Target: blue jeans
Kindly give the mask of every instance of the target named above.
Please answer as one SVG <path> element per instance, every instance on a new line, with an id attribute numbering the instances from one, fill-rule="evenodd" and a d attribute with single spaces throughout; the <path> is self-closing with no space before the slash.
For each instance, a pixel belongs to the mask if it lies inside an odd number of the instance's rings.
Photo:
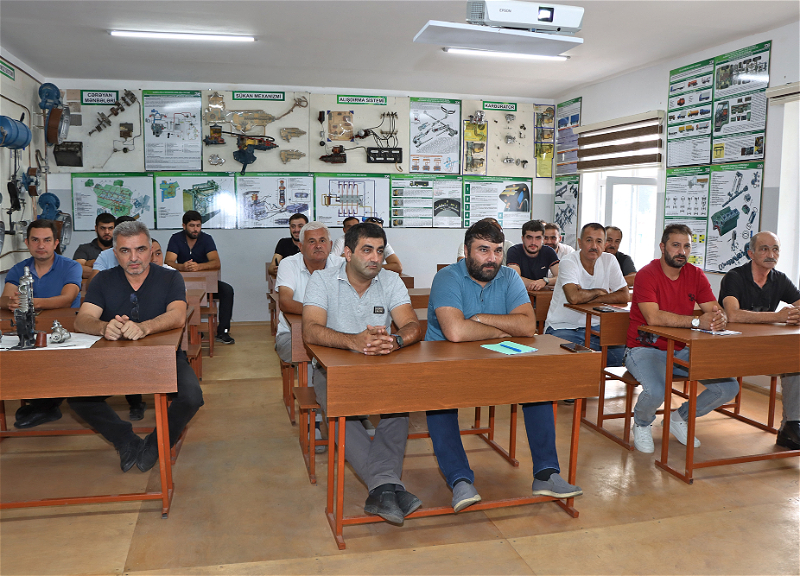
<path id="1" fill-rule="evenodd" d="M 461 439 L 458 421 L 458 410 L 427 411 L 427 424 L 439 466 L 448 484 L 452 488 L 455 482 L 462 478 L 474 484 L 474 474 L 470 467 Z M 560 471 L 555 443 L 555 427 L 552 402 L 522 404 L 527 436 L 533 462 L 533 474 L 548 468 Z"/>
<path id="2" fill-rule="evenodd" d="M 581 345 L 585 345 L 585 328 L 569 329 L 555 329 L 548 327 L 545 333 Z M 609 346 L 607 349 L 607 366 L 612 367 L 622 366 L 625 346 Z M 600 351 L 599 337 L 595 335 L 591 335 L 590 342 L 590 347 L 594 350 Z"/>
<path id="3" fill-rule="evenodd" d="M 626 369 L 640 382 L 642 389 L 634 409 L 634 420 L 637 426 L 648 426 L 656 419 L 656 412 L 664 401 L 667 352 L 655 348 L 645 347 L 627 348 L 624 360 Z M 696 417 L 702 416 L 730 401 L 738 394 L 739 386 L 737 379 L 726 378 L 700 381 L 706 389 L 697 398 Z M 688 401 L 679 406 L 678 413 L 684 421 L 688 421 Z M 675 358 L 685 361 L 689 360 L 689 348 L 686 347 L 674 354 Z M 673 374 L 677 376 L 687 376 L 687 371 L 682 366 L 674 365 Z"/>

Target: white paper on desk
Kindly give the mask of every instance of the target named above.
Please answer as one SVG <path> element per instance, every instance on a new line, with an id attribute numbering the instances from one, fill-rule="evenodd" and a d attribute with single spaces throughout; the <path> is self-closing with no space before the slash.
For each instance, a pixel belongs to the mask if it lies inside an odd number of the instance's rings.
<path id="1" fill-rule="evenodd" d="M 741 332 L 729 330 L 718 331 L 714 331 L 696 328 L 694 328 L 691 330 L 709 334 L 725 336 L 730 335 L 734 335 L 741 334 Z"/>
<path id="2" fill-rule="evenodd" d="M 101 339 L 101 336 L 92 335 L 80 333 L 71 333 L 71 337 L 64 343 L 51 343 L 52 334 L 48 334 L 48 346 L 44 348 L 34 348 L 29 350 L 48 350 L 71 349 L 85 349 L 89 348 L 96 342 Z M 0 343 L 0 351 L 5 351 L 15 346 L 19 343 L 19 339 L 17 335 L 8 335 L 4 334 Z"/>

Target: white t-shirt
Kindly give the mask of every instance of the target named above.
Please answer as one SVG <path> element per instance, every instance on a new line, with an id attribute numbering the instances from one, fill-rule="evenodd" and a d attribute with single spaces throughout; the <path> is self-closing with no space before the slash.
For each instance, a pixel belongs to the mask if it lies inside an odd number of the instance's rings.
<path id="1" fill-rule="evenodd" d="M 574 251 L 563 258 L 560 262 L 559 273 L 554 290 L 545 325 L 545 330 L 550 327 L 554 329 L 575 329 L 585 327 L 585 314 L 563 307 L 567 300 L 563 287 L 566 284 L 575 284 L 586 290 L 600 288 L 606 290 L 611 293 L 627 286 L 616 258 L 611 254 L 603 252 L 595 263 L 593 276 L 587 272 L 580 261 L 580 251 Z M 599 319 L 595 315 L 592 325 L 599 325 Z"/>
<path id="2" fill-rule="evenodd" d="M 575 252 L 575 249 L 568 245 L 562 243 L 558 243 L 558 247 L 556 251 L 559 260 L 561 260 L 567 255 L 571 253 Z M 548 269 L 547 277 L 552 278 L 553 276 L 552 269 Z"/>
<path id="3" fill-rule="evenodd" d="M 331 255 L 340 256 L 342 255 L 345 247 L 344 235 L 334 242 L 331 252 Z M 388 242 L 386 243 L 384 250 L 384 259 L 383 263 L 385 263 L 387 257 L 396 254 Z"/>
<path id="4" fill-rule="evenodd" d="M 305 290 L 311 275 L 305 264 L 302 253 L 297 254 L 281 259 L 278 268 L 276 283 L 276 290 L 280 291 L 280 286 L 285 286 L 293 291 L 292 299 L 302 303 L 304 300 Z M 282 311 L 279 316 L 279 325 L 277 329 L 276 335 L 290 332 L 290 327 Z M 339 266 L 344 258 L 330 254 L 326 263 L 326 268 L 330 266 Z"/>
<path id="5" fill-rule="evenodd" d="M 502 265 L 506 265 L 506 259 L 508 251 L 512 246 L 513 248 L 514 243 L 506 239 L 503 244 L 504 250 L 503 254 Z M 457 254 L 457 258 L 465 258 L 465 244 L 461 243 L 459 247 Z"/>

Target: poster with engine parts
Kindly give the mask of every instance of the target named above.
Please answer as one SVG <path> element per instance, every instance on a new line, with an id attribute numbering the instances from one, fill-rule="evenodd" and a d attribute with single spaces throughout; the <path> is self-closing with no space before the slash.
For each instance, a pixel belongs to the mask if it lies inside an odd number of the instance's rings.
<path id="1" fill-rule="evenodd" d="M 555 143 L 555 106 L 551 104 L 545 105 L 534 105 L 534 158 L 536 165 L 536 178 L 552 178 L 553 174 L 553 163 Z"/>
<path id="2" fill-rule="evenodd" d="M 410 98 L 410 166 L 409 171 L 413 173 L 448 174 L 459 174 L 461 169 L 460 164 L 460 146 L 461 100 L 433 98 Z"/>
<path id="3" fill-rule="evenodd" d="M 700 166 L 698 167 L 682 167 L 667 169 L 666 176 L 665 208 L 664 213 L 666 219 L 675 218 L 700 218 L 705 222 L 708 215 L 708 204 L 710 181 L 710 166 Z"/>
<path id="4" fill-rule="evenodd" d="M 238 202 L 238 228 L 286 228 L 289 224 L 289 218 L 296 213 L 305 214 L 309 220 L 313 220 L 311 208 L 313 204 L 313 174 L 248 172 L 244 175 L 236 174 L 236 194 Z"/>
<path id="5" fill-rule="evenodd" d="M 110 213 L 115 217 L 130 216 L 144 223 L 151 229 L 155 227 L 153 175 L 141 173 L 73 173 L 71 181 L 73 204 L 73 225 L 75 230 L 94 230 L 96 216 L 103 213 Z"/>
<path id="6" fill-rule="evenodd" d="M 309 145 L 308 126 L 308 94 L 304 92 L 260 91 L 215 91 L 203 93 L 203 161 L 206 169 L 221 170 L 235 170 L 244 176 L 249 170 L 263 172 L 282 172 L 287 170 L 305 172 L 309 170 L 309 159 L 307 155 Z"/>
<path id="7" fill-rule="evenodd" d="M 142 95 L 142 107 L 145 157 L 145 171 L 185 170 L 202 170 L 201 91 L 159 90 L 143 90 Z"/>
<path id="8" fill-rule="evenodd" d="M 558 104 L 556 110 L 556 123 L 557 127 L 555 152 L 556 162 L 556 176 L 577 173 L 578 151 L 578 136 L 573 133 L 573 128 L 581 125 L 581 116 L 582 98 L 580 97 Z"/>
<path id="9" fill-rule="evenodd" d="M 465 175 L 486 175 L 488 166 L 487 158 L 488 144 L 488 125 L 482 112 L 480 111 L 468 119 L 463 121 L 463 149 L 462 173 Z"/>
<path id="10" fill-rule="evenodd" d="M 390 175 L 362 174 L 351 174 L 345 173 L 337 174 L 315 173 L 314 178 L 314 214 L 316 220 L 325 224 L 329 227 L 341 227 L 344 219 L 350 217 L 361 219 L 367 217 L 378 217 L 384 221 L 384 227 L 390 227 Z"/>
<path id="11" fill-rule="evenodd" d="M 464 227 L 468 227 L 480 220 L 487 217 L 495 217 L 504 229 L 521 228 L 523 224 L 531 219 L 531 198 L 532 182 L 530 178 L 524 179 L 496 177 L 464 176 L 463 194 L 464 218 Z"/>
<path id="12" fill-rule="evenodd" d="M 462 223 L 462 180 L 460 176 L 452 175 L 397 175 L 391 177 L 391 226 L 408 228 L 423 227 L 460 228 Z"/>
<path id="13" fill-rule="evenodd" d="M 578 203 L 580 184 L 580 176 L 576 174 L 565 176 L 556 176 L 555 181 L 554 206 L 554 223 L 558 224 L 561 229 L 564 243 L 572 246 L 576 246 L 578 225 Z"/>
<path id="14" fill-rule="evenodd" d="M 667 167 L 710 164 L 712 129 L 714 62 L 713 58 L 691 64 L 671 71 L 669 77 L 667 127 Z"/>
<path id="15" fill-rule="evenodd" d="M 487 174 L 495 176 L 514 177 L 534 177 L 534 170 L 532 164 L 534 145 L 533 141 L 534 133 L 532 127 L 533 103 L 515 102 L 479 101 L 480 109 L 476 110 L 470 106 L 471 102 L 462 100 L 465 115 L 472 110 L 471 118 L 483 117 L 488 128 L 488 150 L 487 155 L 488 169 Z"/>
<path id="16" fill-rule="evenodd" d="M 182 173 L 168 172 L 155 174 L 155 188 L 157 212 L 157 229 L 178 229 L 182 227 L 182 218 L 185 211 L 194 210 L 200 213 L 203 228 L 232 229 L 237 227 L 237 206 L 233 173 L 189 172 Z"/>
<path id="17" fill-rule="evenodd" d="M 709 215 L 707 225 L 707 244 L 705 270 L 716 272 L 725 272 L 747 261 L 747 247 L 751 236 L 759 230 L 763 171 L 763 162 L 736 163 L 710 167 L 710 186 Z"/>

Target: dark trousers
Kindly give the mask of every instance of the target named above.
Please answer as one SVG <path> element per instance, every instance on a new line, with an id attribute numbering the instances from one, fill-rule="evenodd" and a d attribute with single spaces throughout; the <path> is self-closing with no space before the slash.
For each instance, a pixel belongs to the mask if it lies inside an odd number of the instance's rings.
<path id="1" fill-rule="evenodd" d="M 219 299 L 218 322 L 218 335 L 230 330 L 230 326 L 232 315 L 234 300 L 234 289 L 230 284 L 220 281 L 218 283 L 218 293 L 213 296 Z"/>
<path id="2" fill-rule="evenodd" d="M 176 443 L 182 431 L 204 402 L 198 379 L 189 364 L 185 351 L 179 350 L 176 355 L 177 373 L 177 393 L 170 395 L 171 403 L 168 409 L 169 436 L 171 446 Z M 134 441 L 136 436 L 129 422 L 121 420 L 117 414 L 105 401 L 108 396 L 99 396 L 95 397 L 74 397 L 68 399 L 69 405 L 80 417 L 112 443 L 117 450 Z"/>
<path id="3" fill-rule="evenodd" d="M 59 407 L 65 398 L 59 398 L 47 399 L 43 398 L 41 399 L 34 399 L 26 400 L 26 402 L 32 406 L 36 412 L 46 412 Z M 139 405 L 142 401 L 142 394 L 134 394 L 132 395 L 126 395 L 126 400 L 131 407 Z"/>

